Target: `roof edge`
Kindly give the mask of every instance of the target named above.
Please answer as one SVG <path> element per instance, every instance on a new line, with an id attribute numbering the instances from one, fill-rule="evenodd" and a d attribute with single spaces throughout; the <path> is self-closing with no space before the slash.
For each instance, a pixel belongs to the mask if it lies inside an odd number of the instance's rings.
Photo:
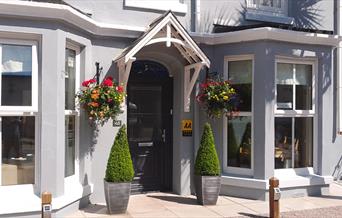
<path id="1" fill-rule="evenodd" d="M 0 0 L 0 16 L 10 16 L 30 18 L 45 18 L 55 20 L 60 20 L 82 29 L 91 34 L 101 36 L 113 36 L 120 37 L 137 38 L 147 29 L 144 27 L 133 26 L 125 25 L 104 23 L 96 21 L 68 5 L 55 4 L 51 3 L 35 2 L 31 2 L 15 0 Z"/>
<path id="2" fill-rule="evenodd" d="M 191 32 L 190 35 L 195 39 L 197 43 L 212 45 L 223 44 L 235 43 L 252 41 L 263 40 L 270 40 L 287 42 L 303 44 L 313 44 L 320 45 L 337 46 L 342 39 L 342 37 L 336 35 L 332 35 L 319 33 L 315 33 L 301 32 L 281 29 L 270 27 L 261 27 L 259 28 L 242 30 L 238 31 L 221 33 L 199 33 Z"/>

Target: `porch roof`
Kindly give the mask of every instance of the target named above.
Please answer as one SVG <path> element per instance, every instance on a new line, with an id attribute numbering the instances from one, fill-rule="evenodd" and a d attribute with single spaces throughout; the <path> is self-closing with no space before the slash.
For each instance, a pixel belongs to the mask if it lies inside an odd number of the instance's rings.
<path id="1" fill-rule="evenodd" d="M 210 61 L 204 53 L 198 46 L 179 21 L 173 13 L 172 11 L 168 11 L 158 18 L 152 22 L 149 26 L 148 30 L 144 33 L 120 54 L 114 61 L 117 62 L 124 61 L 125 64 L 131 59 L 135 59 L 134 56 L 144 47 L 152 44 L 157 43 L 165 42 L 167 47 L 171 47 L 171 42 L 178 50 L 184 59 L 190 64 L 201 63 L 206 66 L 210 68 Z"/>

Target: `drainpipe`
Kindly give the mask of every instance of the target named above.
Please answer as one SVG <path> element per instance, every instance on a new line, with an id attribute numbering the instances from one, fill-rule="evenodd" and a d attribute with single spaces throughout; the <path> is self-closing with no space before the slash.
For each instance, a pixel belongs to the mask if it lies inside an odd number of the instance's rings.
<path id="1" fill-rule="evenodd" d="M 338 99 L 337 103 L 338 121 L 338 126 L 337 130 L 338 134 L 342 134 L 342 51 L 341 44 L 340 41 L 337 50 L 337 93 Z M 342 7 L 342 0 L 338 0 L 340 1 L 337 1 L 337 20 L 336 18 L 337 26 L 336 24 L 337 29 L 337 33 L 340 37 L 342 34 L 342 25 L 341 21 L 342 17 L 341 11 Z"/>

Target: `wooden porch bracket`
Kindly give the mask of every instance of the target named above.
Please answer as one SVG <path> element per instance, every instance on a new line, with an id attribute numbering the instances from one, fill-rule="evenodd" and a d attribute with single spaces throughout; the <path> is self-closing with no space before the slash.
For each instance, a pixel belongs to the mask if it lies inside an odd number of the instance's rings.
<path id="1" fill-rule="evenodd" d="M 125 62 L 124 58 L 118 61 L 119 75 L 119 86 L 120 84 L 123 88 L 125 92 L 126 92 L 128 80 L 132 64 L 136 59 L 135 57 L 129 59 L 128 60 L 125 64 Z"/>
<path id="2" fill-rule="evenodd" d="M 205 63 L 201 62 L 199 63 L 197 63 L 185 66 L 184 69 L 184 112 L 190 112 L 190 96 L 195 84 L 201 70 Z M 194 69 L 194 72 L 191 78 L 191 69 Z"/>

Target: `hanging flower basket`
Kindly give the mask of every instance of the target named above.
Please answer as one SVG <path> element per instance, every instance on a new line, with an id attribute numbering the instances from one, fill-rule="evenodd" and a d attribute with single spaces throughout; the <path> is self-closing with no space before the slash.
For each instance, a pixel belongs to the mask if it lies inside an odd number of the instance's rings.
<path id="1" fill-rule="evenodd" d="M 200 84 L 200 93 L 196 97 L 198 102 L 206 111 L 207 115 L 211 118 L 219 118 L 223 115 L 230 116 L 237 112 L 236 107 L 237 109 L 237 95 L 235 89 L 230 86 L 229 81 L 224 81 L 206 80 L 204 83 Z"/>
<path id="2" fill-rule="evenodd" d="M 102 125 L 110 119 L 115 120 L 118 115 L 123 112 L 120 106 L 123 102 L 125 97 L 125 94 L 122 87 L 114 83 L 112 77 L 106 77 L 101 84 L 97 85 L 95 79 L 87 80 L 82 83 L 82 87 L 80 91 L 76 95 L 81 106 L 87 113 L 89 120 L 91 120 Z"/>

